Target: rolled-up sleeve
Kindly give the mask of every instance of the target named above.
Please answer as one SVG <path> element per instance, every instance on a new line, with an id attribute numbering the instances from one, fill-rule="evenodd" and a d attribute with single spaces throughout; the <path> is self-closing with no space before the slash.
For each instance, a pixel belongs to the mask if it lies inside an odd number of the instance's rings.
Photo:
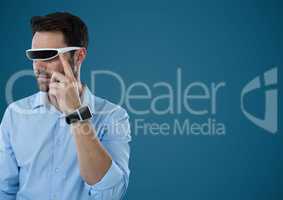
<path id="1" fill-rule="evenodd" d="M 7 109 L 2 120 L 0 127 L 0 199 L 3 200 L 15 200 L 16 198 L 16 194 L 18 190 L 19 181 L 18 176 L 18 166 L 10 143 L 10 139 L 9 132 L 11 129 L 10 123 L 11 123 L 10 119 L 10 115 L 8 109 Z"/>
<path id="2" fill-rule="evenodd" d="M 94 185 L 85 184 L 88 190 L 89 194 L 92 198 L 90 199 L 113 200 L 117 200 L 122 199 L 126 192 L 128 186 L 130 170 L 129 169 L 129 161 L 130 151 L 129 142 L 131 141 L 130 130 L 129 117 L 126 111 L 120 107 L 112 113 L 106 121 L 103 131 L 103 135 L 100 140 L 103 146 L 111 156 L 112 160 L 112 164 L 104 176 L 99 182 Z"/>

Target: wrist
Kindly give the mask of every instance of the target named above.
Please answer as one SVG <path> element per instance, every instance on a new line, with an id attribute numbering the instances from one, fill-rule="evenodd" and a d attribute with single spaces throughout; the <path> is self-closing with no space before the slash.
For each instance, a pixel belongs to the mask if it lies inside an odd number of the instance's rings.
<path id="1" fill-rule="evenodd" d="M 93 117 L 92 113 L 89 107 L 90 106 L 83 106 L 79 107 L 73 111 L 66 115 L 66 123 L 69 124 L 73 124 L 79 122 L 83 122 L 89 120 Z"/>

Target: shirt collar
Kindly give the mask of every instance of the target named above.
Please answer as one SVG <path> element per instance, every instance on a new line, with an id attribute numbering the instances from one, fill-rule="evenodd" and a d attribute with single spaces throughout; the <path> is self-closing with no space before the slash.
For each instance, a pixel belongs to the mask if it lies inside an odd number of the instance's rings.
<path id="1" fill-rule="evenodd" d="M 44 92 L 41 91 L 37 93 L 32 104 L 32 109 L 35 109 L 43 106 L 47 106 L 49 103 L 47 95 L 47 94 L 48 93 Z"/>

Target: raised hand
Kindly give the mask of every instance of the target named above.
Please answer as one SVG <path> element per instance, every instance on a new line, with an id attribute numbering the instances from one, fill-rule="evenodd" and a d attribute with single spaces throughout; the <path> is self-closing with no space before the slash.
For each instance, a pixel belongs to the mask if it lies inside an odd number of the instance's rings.
<path id="1" fill-rule="evenodd" d="M 76 79 L 74 75 L 70 65 L 67 60 L 66 55 L 60 53 L 59 57 L 63 66 L 64 74 L 57 72 L 53 72 L 52 75 L 49 86 L 49 94 L 55 98 L 60 111 L 66 114 L 68 114 L 74 111 L 81 106 L 80 94 L 79 92 L 80 84 Z"/>

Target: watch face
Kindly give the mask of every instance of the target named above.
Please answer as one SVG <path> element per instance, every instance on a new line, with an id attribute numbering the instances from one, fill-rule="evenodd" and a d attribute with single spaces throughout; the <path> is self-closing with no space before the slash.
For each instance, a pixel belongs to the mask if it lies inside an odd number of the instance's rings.
<path id="1" fill-rule="evenodd" d="M 80 107 L 79 111 L 82 118 L 82 120 L 84 120 L 92 118 L 92 114 L 89 107 L 87 106 L 85 106 L 81 108 Z"/>
<path id="2" fill-rule="evenodd" d="M 72 113 L 67 116 L 66 115 L 66 120 L 67 124 L 71 124 L 77 122 L 77 121 L 81 121 L 86 120 L 92 118 L 92 116 L 93 116 L 89 107 L 87 106 L 83 106 L 85 107 L 81 107 L 78 111 L 79 111 L 78 113 L 77 111 Z"/>
<path id="3" fill-rule="evenodd" d="M 75 112 L 73 113 L 72 113 L 67 116 L 66 115 L 66 120 L 67 124 L 71 124 L 76 122 L 80 120 L 80 119 L 79 115 Z"/>

